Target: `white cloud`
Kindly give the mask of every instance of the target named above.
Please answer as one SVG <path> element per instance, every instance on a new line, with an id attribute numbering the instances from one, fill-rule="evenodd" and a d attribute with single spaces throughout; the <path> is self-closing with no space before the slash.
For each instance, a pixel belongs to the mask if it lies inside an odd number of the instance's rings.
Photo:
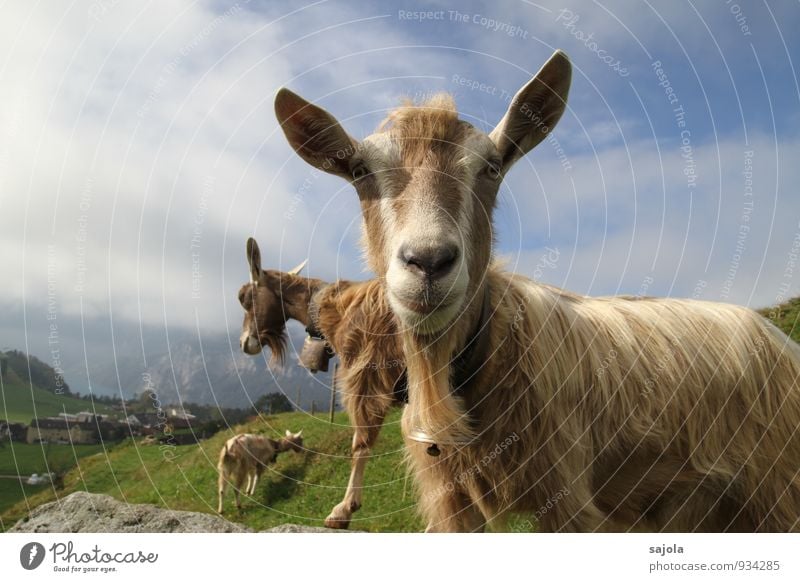
<path id="1" fill-rule="evenodd" d="M 5 5 L 0 23 L 0 88 L 4 97 L 0 126 L 0 243 L 14 251 L 6 257 L 6 299 L 39 308 L 45 304 L 49 260 L 61 311 L 99 313 L 113 309 L 117 318 L 193 326 L 196 309 L 205 328 L 240 324 L 235 292 L 246 276 L 242 246 L 252 233 L 261 241 L 265 265 L 288 268 L 310 255 L 309 272 L 320 277 L 365 277 L 357 246 L 360 212 L 355 195 L 344 182 L 311 170 L 289 150 L 273 116 L 272 97 L 285 84 L 332 110 L 354 136 L 366 136 L 401 95 L 440 89 L 455 91 L 466 115 L 493 124 L 507 106 L 501 98 L 454 85 L 452 76 L 459 73 L 513 93 L 549 54 L 549 47 L 571 38 L 551 20 L 537 19 L 529 6 L 477 4 L 470 9 L 521 23 L 545 42 L 521 41 L 479 27 L 399 22 L 395 7 L 362 7 L 330 2 L 286 17 L 290 4 L 242 5 L 240 9 L 186 1 L 144 6 L 111 1 L 77 3 L 73 8 Z M 577 75 L 569 112 L 555 134 L 569 157 L 574 192 L 551 145 L 544 144 L 515 170 L 497 216 L 504 253 L 519 254 L 521 271 L 531 274 L 546 243 L 562 251 L 558 267 L 542 273 L 546 280 L 585 292 L 637 291 L 655 261 L 656 280 L 648 292 L 688 295 L 701 277 L 713 291 L 723 285 L 735 245 L 741 210 L 741 144 L 731 135 L 720 136 L 720 158 L 715 143 L 695 144 L 704 184 L 689 208 L 675 142 L 659 131 L 663 166 L 639 114 L 613 101 L 614 91 L 628 85 L 579 45 L 569 52 L 597 89 Z M 770 138 L 754 139 L 759 185 L 753 227 L 728 300 L 761 304 L 772 302 L 797 225 L 798 209 L 790 189 L 797 183 L 797 142 L 780 143 L 779 173 L 773 173 Z M 636 51 L 630 38 L 619 34 L 619 25 L 586 3 L 579 12 L 610 50 Z M 641 35 L 661 26 L 642 13 L 627 11 L 625 20 Z M 192 299 L 193 270 L 200 267 L 200 299 Z M 777 204 L 776 221 L 769 231 L 773 205 Z M 82 293 L 74 291 L 85 275 Z M 190 248 L 197 235 L 200 249 Z"/>

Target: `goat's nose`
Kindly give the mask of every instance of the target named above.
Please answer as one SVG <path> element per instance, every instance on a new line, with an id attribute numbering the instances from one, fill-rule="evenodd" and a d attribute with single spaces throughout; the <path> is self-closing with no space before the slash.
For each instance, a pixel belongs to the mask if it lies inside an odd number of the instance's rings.
<path id="1" fill-rule="evenodd" d="M 411 270 L 419 274 L 432 279 L 440 278 L 450 272 L 455 264 L 459 253 L 458 248 L 454 245 L 447 245 L 435 247 L 415 248 L 409 245 L 404 245 L 399 252 L 399 259 Z"/>

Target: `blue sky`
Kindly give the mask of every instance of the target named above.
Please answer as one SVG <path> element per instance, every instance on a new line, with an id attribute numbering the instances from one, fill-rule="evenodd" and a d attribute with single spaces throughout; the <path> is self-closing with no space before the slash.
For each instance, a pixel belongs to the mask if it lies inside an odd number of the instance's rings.
<path id="1" fill-rule="evenodd" d="M 558 47 L 566 51 L 575 65 L 568 111 L 552 136 L 517 165 L 504 184 L 496 217 L 498 252 L 512 269 L 573 291 L 596 295 L 622 293 L 682 296 L 762 306 L 800 293 L 800 264 L 792 258 L 800 249 L 800 91 L 798 84 L 800 5 L 795 2 L 465 2 L 455 10 L 445 2 L 357 2 L 123 3 L 107 0 L 45 7 L 4 5 L 0 28 L 0 80 L 5 104 L 0 119 L 0 231 L 10 277 L 0 301 L 14 306 L 24 302 L 30 320 L 46 319 L 48 301 L 60 313 L 160 325 L 238 331 L 241 319 L 235 291 L 247 279 L 243 241 L 252 234 L 261 242 L 265 265 L 287 269 L 309 256 L 309 274 L 325 278 L 368 278 L 358 247 L 360 215 L 355 195 L 347 184 L 309 168 L 292 153 L 279 130 L 271 106 L 276 89 L 285 85 L 330 110 L 355 137 L 365 137 L 403 96 L 417 97 L 441 90 L 454 93 L 463 118 L 488 131 L 503 115 L 508 99 Z M 433 13 L 423 21 L 414 12 Z"/>

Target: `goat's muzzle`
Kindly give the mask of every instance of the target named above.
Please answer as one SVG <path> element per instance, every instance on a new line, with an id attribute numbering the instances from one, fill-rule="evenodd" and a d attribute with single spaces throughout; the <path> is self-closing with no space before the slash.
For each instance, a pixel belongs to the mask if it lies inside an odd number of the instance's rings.
<path id="1" fill-rule="evenodd" d="M 248 336 L 240 338 L 240 345 L 241 349 L 245 354 L 252 355 L 256 355 L 261 352 L 261 345 L 257 337 L 252 336 Z"/>

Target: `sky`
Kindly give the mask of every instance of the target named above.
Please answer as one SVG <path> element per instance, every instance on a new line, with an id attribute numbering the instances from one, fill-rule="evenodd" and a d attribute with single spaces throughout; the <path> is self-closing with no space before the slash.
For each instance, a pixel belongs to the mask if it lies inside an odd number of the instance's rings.
<path id="1" fill-rule="evenodd" d="M 800 295 L 800 89 L 798 85 L 800 6 L 797 2 L 459 2 L 457 11 L 445 2 L 132 2 L 97 0 L 53 3 L 5 3 L 0 10 L 0 237 L 4 267 L 0 344 L 22 349 L 62 319 L 163 329 L 201 329 L 238 337 L 241 315 L 236 291 L 248 278 L 243 246 L 248 235 L 260 241 L 264 266 L 287 270 L 308 257 L 307 274 L 329 280 L 369 278 L 359 246 L 360 212 L 353 188 L 304 164 L 288 146 L 275 120 L 272 99 L 282 85 L 331 111 L 354 137 L 365 138 L 403 97 L 419 99 L 439 90 L 453 93 L 462 118 L 488 132 L 503 115 L 511 97 L 558 47 L 570 55 L 574 68 L 568 110 L 550 137 L 518 163 L 503 184 L 496 214 L 497 252 L 512 270 L 586 295 L 633 294 L 697 298 L 761 307 Z"/>

